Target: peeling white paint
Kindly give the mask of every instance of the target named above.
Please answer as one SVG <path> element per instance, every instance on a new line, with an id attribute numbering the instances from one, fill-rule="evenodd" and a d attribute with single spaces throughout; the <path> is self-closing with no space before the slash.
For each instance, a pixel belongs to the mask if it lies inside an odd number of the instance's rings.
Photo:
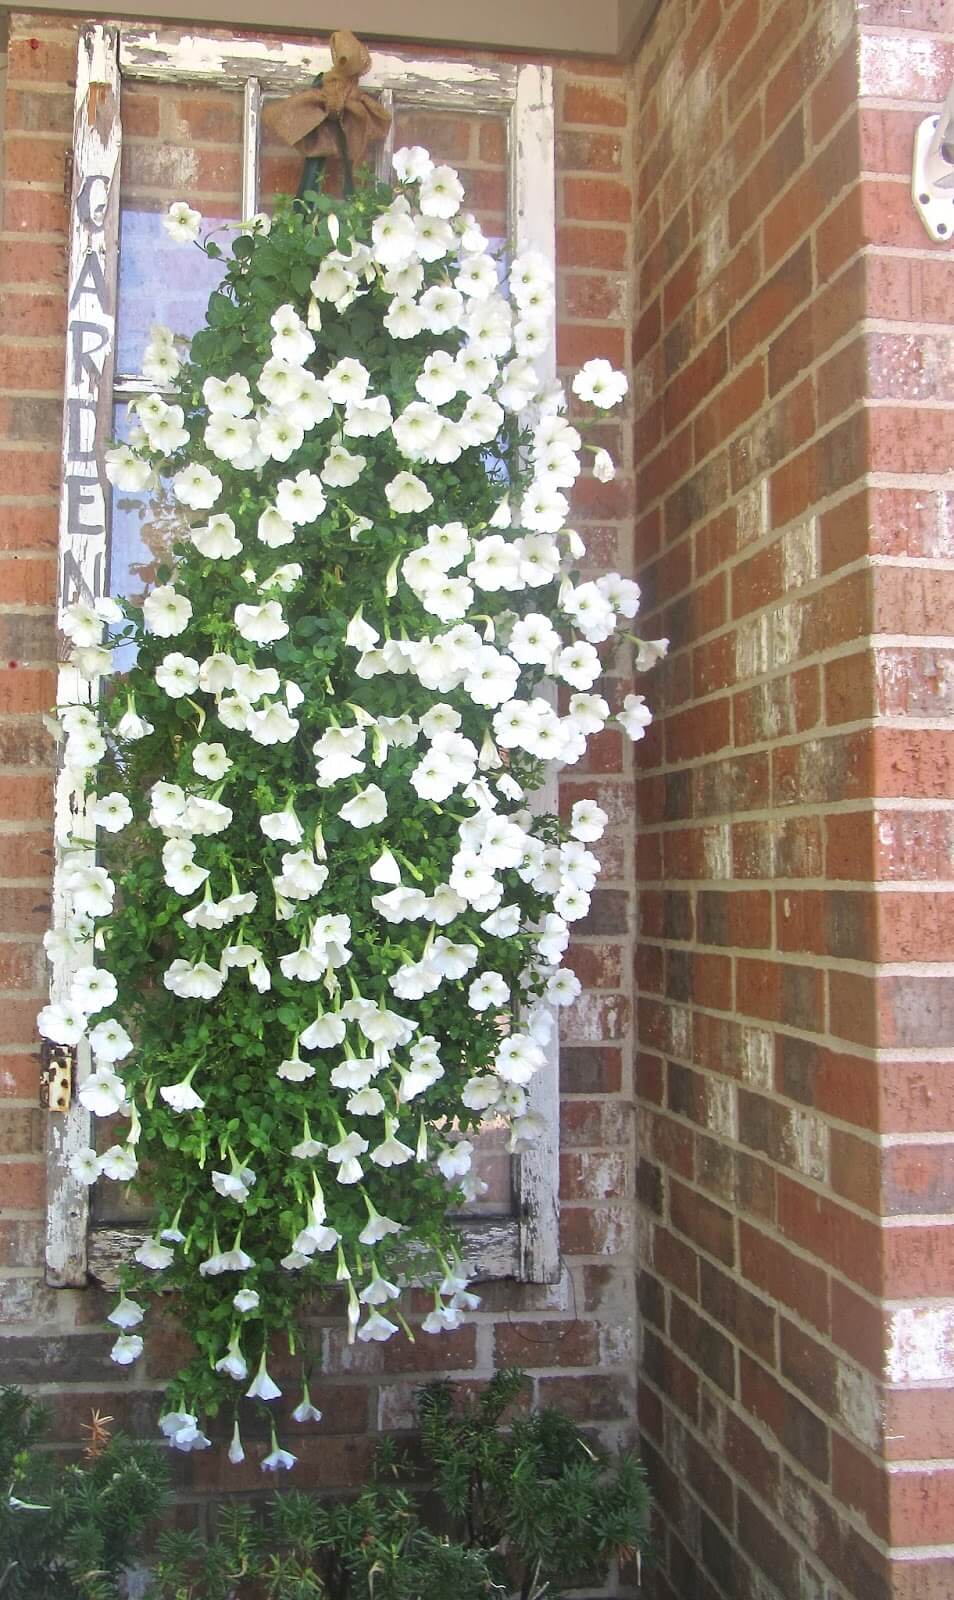
<path id="1" fill-rule="evenodd" d="M 773 1036 L 766 1031 L 754 1028 L 745 1028 L 741 1030 L 742 1078 L 746 1084 L 754 1087 L 767 1089 L 772 1087 L 774 1054 Z"/>
<path id="2" fill-rule="evenodd" d="M 768 624 L 772 665 L 776 667 L 786 667 L 798 660 L 801 654 L 801 634 L 802 608 L 798 605 L 785 605 L 773 609 L 769 616 Z"/>
<path id="3" fill-rule="evenodd" d="M 769 480 L 764 476 L 742 494 L 737 501 L 737 521 L 738 541 L 740 547 L 760 539 L 767 533 L 770 525 Z"/>
<path id="4" fill-rule="evenodd" d="M 800 587 L 818 577 L 820 572 L 818 526 L 817 518 L 813 516 L 804 522 L 790 529 L 784 534 L 781 542 L 784 586 L 788 590 Z"/>
<path id="5" fill-rule="evenodd" d="M 822 1182 L 828 1181 L 829 1173 L 830 1136 L 828 1127 L 820 1118 L 799 1108 L 792 1108 L 789 1114 L 789 1123 L 794 1162 L 797 1169 L 805 1175 Z"/>
<path id="6" fill-rule="evenodd" d="M 871 1374 L 842 1360 L 838 1363 L 836 1380 L 837 1392 L 837 1413 L 856 1439 L 873 1449 L 879 1448 L 882 1431 L 882 1407 L 878 1383 Z"/>
<path id="7" fill-rule="evenodd" d="M 736 672 L 738 681 L 760 676 L 769 670 L 769 643 L 768 618 L 762 614 L 742 622 L 737 631 L 735 643 Z"/>
<path id="8" fill-rule="evenodd" d="M 704 829 L 702 838 L 706 877 L 715 880 L 727 880 L 733 877 L 731 834 L 731 825 L 727 822 Z"/>
<path id="9" fill-rule="evenodd" d="M 885 1369 L 887 1378 L 894 1383 L 933 1383 L 954 1381 L 954 1303 L 940 1306 L 906 1307 L 893 1313 L 889 1319 Z"/>
<path id="10" fill-rule="evenodd" d="M 707 1124 L 710 1129 L 728 1139 L 736 1140 L 738 1136 L 737 1095 L 735 1085 L 728 1080 L 709 1077 L 706 1086 L 706 1104 Z"/>
<path id="11" fill-rule="evenodd" d="M 672 1005 L 669 1012 L 669 1047 L 672 1054 L 687 1059 L 691 1056 L 692 1046 L 692 1012 L 688 1006 Z"/>

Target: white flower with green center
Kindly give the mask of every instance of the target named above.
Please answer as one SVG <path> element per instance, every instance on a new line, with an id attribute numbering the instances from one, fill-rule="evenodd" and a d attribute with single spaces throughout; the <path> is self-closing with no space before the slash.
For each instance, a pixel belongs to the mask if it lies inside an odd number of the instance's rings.
<path id="1" fill-rule="evenodd" d="M 196 465 L 183 468 L 173 477 L 173 494 L 182 506 L 187 506 L 191 510 L 210 510 L 222 492 L 222 480 L 206 467 Z"/>
<path id="2" fill-rule="evenodd" d="M 95 918 L 108 916 L 112 910 L 116 887 L 103 867 L 73 865 L 64 870 L 64 887 L 71 898 L 74 912 L 80 915 Z"/>
<path id="3" fill-rule="evenodd" d="M 90 1032 L 90 1046 L 97 1063 L 103 1062 L 110 1064 L 123 1060 L 131 1053 L 134 1047 L 130 1036 L 119 1022 L 113 1019 L 98 1023 Z"/>
<path id="4" fill-rule="evenodd" d="M 254 440 L 252 425 L 245 418 L 236 417 L 227 411 L 213 412 L 203 434 L 204 443 L 217 459 L 235 464 L 251 450 Z"/>
<path id="5" fill-rule="evenodd" d="M 367 464 L 367 458 L 363 455 L 350 453 L 343 444 L 339 443 L 331 447 L 321 469 L 320 476 L 327 486 L 337 488 L 351 487 L 357 481 Z"/>
<path id="6" fill-rule="evenodd" d="M 594 800 L 584 799 L 574 803 L 571 812 L 570 832 L 574 839 L 586 842 L 593 842 L 601 839 L 609 820 L 608 814 Z"/>
<path id="7" fill-rule="evenodd" d="M 589 690 L 599 677 L 602 671 L 602 664 L 594 646 L 584 641 L 580 641 L 572 645 L 564 647 L 559 653 L 554 664 L 554 672 L 561 680 L 582 691 Z"/>
<path id="8" fill-rule="evenodd" d="M 238 418 L 246 417 L 253 409 L 254 403 L 248 379 L 242 375 L 235 373 L 224 379 L 220 379 L 210 376 L 204 380 L 202 393 L 207 408 L 211 414 L 221 413 Z"/>
<path id="9" fill-rule="evenodd" d="M 271 1378 L 266 1369 L 266 1361 L 267 1351 L 263 1350 L 258 1370 L 255 1377 L 246 1394 L 247 1398 L 258 1399 L 268 1401 L 279 1398 L 282 1393 L 281 1389 Z"/>
<path id="10" fill-rule="evenodd" d="M 425 317 L 417 303 L 409 297 L 399 295 L 394 297 L 382 321 L 383 326 L 394 340 L 405 340 L 415 338 L 422 332 L 425 326 Z"/>
<path id="11" fill-rule="evenodd" d="M 306 526 L 316 520 L 326 508 L 326 499 L 320 478 L 307 470 L 301 470 L 294 479 L 282 480 L 278 485 L 276 494 L 277 510 L 280 517 L 293 527 Z M 263 537 L 259 523 L 259 537 Z"/>
<path id="12" fill-rule="evenodd" d="M 74 973 L 70 993 L 71 1003 L 88 1016 L 114 1005 L 117 996 L 118 988 L 115 977 L 109 972 L 96 966 L 83 966 Z"/>
<path id="13" fill-rule="evenodd" d="M 192 209 L 184 200 L 172 203 L 162 219 L 162 224 L 167 234 L 177 243 L 193 243 L 197 241 L 202 220 L 201 213 Z"/>
<path id="14" fill-rule="evenodd" d="M 105 471 L 108 481 L 123 492 L 132 493 L 139 493 L 149 486 L 154 478 L 154 470 L 149 462 L 138 455 L 125 444 L 107 450 L 104 454 Z"/>
<path id="15" fill-rule="evenodd" d="M 452 168 L 444 164 L 433 168 L 421 181 L 419 196 L 420 209 L 424 215 L 448 219 L 457 214 L 464 196 L 463 186 Z"/>
<path id="16" fill-rule="evenodd" d="M 277 309 L 269 319 L 274 333 L 271 344 L 273 355 L 300 364 L 305 362 L 315 349 L 315 342 L 293 305 L 285 304 Z"/>
<path id="17" fill-rule="evenodd" d="M 473 1142 L 463 1139 L 443 1150 L 437 1158 L 437 1165 L 446 1179 L 453 1181 L 469 1172 L 474 1149 Z"/>
<path id="18" fill-rule="evenodd" d="M 106 752 L 106 742 L 97 730 L 86 730 L 72 735 L 67 739 L 64 751 L 64 762 L 66 766 L 82 770 L 91 768 L 99 764 Z"/>
<path id="19" fill-rule="evenodd" d="M 284 706 L 267 701 L 260 711 L 250 711 L 245 720 L 245 727 L 257 745 L 290 744 L 298 730 L 298 720 L 290 715 Z"/>
<path id="20" fill-rule="evenodd" d="M 100 1176 L 102 1172 L 102 1164 L 101 1159 L 92 1147 L 86 1146 L 74 1152 L 70 1157 L 67 1164 L 71 1174 L 76 1181 L 87 1186 L 92 1185 Z"/>
<path id="21" fill-rule="evenodd" d="M 102 1157 L 102 1171 L 104 1176 L 115 1181 L 130 1181 L 138 1171 L 138 1161 L 134 1152 L 128 1145 L 115 1144 L 105 1151 Z"/>
<path id="22" fill-rule="evenodd" d="M 345 357 L 340 360 L 326 373 L 323 381 L 329 395 L 335 405 L 350 405 L 361 404 L 366 400 L 370 383 L 370 374 L 367 368 L 355 358 Z"/>
<path id="23" fill-rule="evenodd" d="M 271 667 L 260 668 L 251 663 L 245 663 L 235 667 L 232 677 L 232 686 L 235 692 L 253 704 L 265 696 L 276 696 L 280 688 L 280 681 L 277 670 Z"/>
<path id="24" fill-rule="evenodd" d="M 258 445 L 267 457 L 284 463 L 302 445 L 304 438 L 304 429 L 293 417 L 289 408 L 279 408 L 268 411 L 260 421 L 258 433 Z"/>
<path id="25" fill-rule="evenodd" d="M 445 220 L 422 215 L 415 218 L 416 250 L 422 261 L 432 263 L 443 259 L 456 249 L 456 238 L 452 228 Z"/>
<path id="26" fill-rule="evenodd" d="M 426 289 L 419 299 L 419 306 L 425 318 L 426 325 L 431 332 L 438 335 L 445 333 L 458 326 L 464 313 L 464 299 L 457 289 L 448 284 L 438 284 Z M 443 356 L 447 352 L 436 352 Z"/>
<path id="27" fill-rule="evenodd" d="M 177 651 L 166 655 L 155 670 L 155 682 L 170 698 L 180 699 L 195 692 L 199 682 L 199 664 L 195 659 Z"/>
<path id="28" fill-rule="evenodd" d="M 607 360 L 601 358 L 587 361 L 572 380 L 572 391 L 582 400 L 595 405 L 601 409 L 608 409 L 620 403 L 628 391 L 628 380 L 624 374 L 614 369 Z"/>
<path id="29" fill-rule="evenodd" d="M 373 256 L 381 266 L 392 266 L 408 260 L 416 252 L 417 236 L 413 221 L 408 211 L 393 206 L 376 218 L 372 224 Z"/>
<path id="30" fill-rule="evenodd" d="M 104 1117 L 111 1116 L 122 1110 L 126 1102 L 125 1089 L 121 1079 L 108 1067 L 98 1067 L 81 1083 L 78 1097 L 82 1105 L 95 1115 Z"/>
<path id="31" fill-rule="evenodd" d="M 353 1131 L 343 1135 L 336 1143 L 327 1149 L 327 1159 L 337 1166 L 337 1182 L 347 1186 L 360 1182 L 364 1174 L 358 1157 L 369 1150 L 369 1141 Z"/>

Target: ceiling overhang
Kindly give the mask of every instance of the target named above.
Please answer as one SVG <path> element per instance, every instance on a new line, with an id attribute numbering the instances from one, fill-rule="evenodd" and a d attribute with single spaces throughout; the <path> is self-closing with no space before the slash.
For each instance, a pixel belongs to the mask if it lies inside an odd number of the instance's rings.
<path id="1" fill-rule="evenodd" d="M 267 28 L 319 35 L 345 25 L 365 38 L 479 49 L 554 53 L 621 60 L 630 57 L 659 0 L 526 0 L 480 0 L 476 5 L 453 4 L 445 0 L 349 0 L 345 6 L 338 0 L 273 0 L 267 9 Z M 89 0 L 58 0 L 37 9 L 92 16 L 97 14 L 162 22 L 177 22 L 259 30 L 266 24 L 260 0 L 124 0 L 107 11 Z"/>

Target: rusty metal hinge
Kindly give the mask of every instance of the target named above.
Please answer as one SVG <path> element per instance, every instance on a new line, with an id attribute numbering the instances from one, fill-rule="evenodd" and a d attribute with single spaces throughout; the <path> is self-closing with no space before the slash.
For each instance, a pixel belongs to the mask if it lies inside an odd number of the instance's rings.
<path id="1" fill-rule="evenodd" d="M 70 1109 L 77 1058 L 75 1047 L 56 1044 L 44 1039 L 41 1050 L 40 1106 L 50 1112 L 64 1113 Z"/>

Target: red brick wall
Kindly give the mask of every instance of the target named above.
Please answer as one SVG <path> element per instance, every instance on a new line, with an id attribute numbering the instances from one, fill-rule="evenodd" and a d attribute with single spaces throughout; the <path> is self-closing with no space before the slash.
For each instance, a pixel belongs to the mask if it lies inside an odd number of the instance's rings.
<path id="1" fill-rule="evenodd" d="M 110 1364 L 102 1293 L 47 1290 L 42 1275 L 44 1176 L 34 1020 L 46 983 L 40 937 L 49 917 L 51 747 L 39 718 L 54 700 L 54 588 L 64 323 L 64 159 L 71 128 L 75 29 L 63 19 L 25 15 L 12 18 L 6 115 L 6 179 L 0 240 L 0 903 L 0 1093 L 5 1099 L 0 1161 L 2 1310 L 7 1338 L 0 1354 L 3 1379 L 38 1385 L 53 1406 L 56 1437 L 71 1442 L 94 1404 L 147 1435 L 153 1431 L 158 1388 L 182 1355 L 182 1338 L 173 1328 L 132 1371 Z M 326 1419 L 308 1447 L 311 1477 L 328 1484 L 354 1484 L 366 1472 L 369 1441 L 379 1427 L 406 1426 L 411 1393 L 421 1371 L 441 1368 L 475 1380 L 505 1362 L 530 1369 L 539 1399 L 559 1404 L 612 1441 L 632 1438 L 634 1285 L 630 899 L 633 876 L 630 755 L 612 732 L 596 742 L 588 770 L 573 768 L 560 803 L 567 807 L 582 793 L 595 794 L 614 821 L 602 844 L 605 877 L 571 955 L 588 991 L 566 1018 L 563 1054 L 562 1281 L 551 1287 L 492 1285 L 471 1327 L 444 1339 L 343 1351 L 339 1331 L 326 1333 L 327 1378 L 318 1385 Z M 597 352 L 623 363 L 628 349 L 631 179 L 630 97 L 623 68 L 557 61 L 560 362 L 567 365 Z M 629 433 L 611 422 L 605 440 L 620 451 L 621 477 L 609 487 L 584 479 L 578 497 L 579 520 L 601 571 L 631 559 L 632 443 Z M 134 116 L 126 165 L 132 182 L 149 183 L 148 141 L 170 133 L 141 88 L 129 99 Z M 233 135 L 211 124 L 194 136 L 202 173 L 224 171 L 215 143 Z M 183 1459 L 183 1484 L 198 1493 L 214 1487 L 220 1462 Z M 225 1484 L 241 1488 L 246 1480 L 226 1467 Z M 620 696 L 628 686 L 611 680 L 606 692 Z M 248 1481 L 261 1481 L 253 1462 Z"/>
<path id="2" fill-rule="evenodd" d="M 665 0 L 636 65 L 636 338 L 637 564 L 655 615 L 650 631 L 672 634 L 662 712 L 644 747 L 638 780 L 638 1121 L 642 1333 L 640 1425 L 659 1497 L 662 1562 L 650 1585 L 656 1597 L 940 1600 L 952 1592 L 954 1512 L 954 1009 L 952 994 L 951 632 L 954 619 L 954 422 L 951 355 L 954 259 L 925 234 L 909 200 L 912 128 L 945 95 L 954 71 L 954 10 L 948 0 L 873 0 L 856 11 L 850 0 Z"/>

